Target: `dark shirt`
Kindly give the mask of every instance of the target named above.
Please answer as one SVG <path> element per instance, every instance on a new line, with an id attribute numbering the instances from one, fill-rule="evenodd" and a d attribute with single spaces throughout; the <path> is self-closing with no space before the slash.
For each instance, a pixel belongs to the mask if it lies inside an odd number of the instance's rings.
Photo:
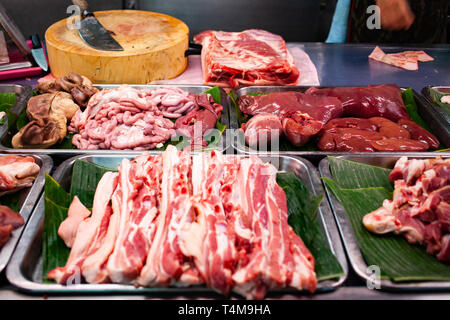
<path id="1" fill-rule="evenodd" d="M 372 15 L 365 12 L 369 6 L 375 4 L 375 0 L 353 0 L 349 28 L 349 42 L 360 43 L 381 43 L 410 44 L 420 44 L 445 43 L 447 40 L 447 19 L 450 0 L 409 0 L 411 9 L 415 15 L 415 20 L 409 30 L 393 31 L 389 31 L 381 29 L 376 29 L 370 30 L 367 26 L 367 19 Z"/>

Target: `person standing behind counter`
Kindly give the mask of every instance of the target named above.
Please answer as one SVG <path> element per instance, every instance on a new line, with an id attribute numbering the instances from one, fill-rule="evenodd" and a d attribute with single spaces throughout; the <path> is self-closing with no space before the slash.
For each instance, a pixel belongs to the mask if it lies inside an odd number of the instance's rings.
<path id="1" fill-rule="evenodd" d="M 450 0 L 338 0 L 329 35 L 326 43 L 340 43 L 344 42 L 363 43 L 385 43 L 408 44 L 421 44 L 444 43 L 447 41 L 447 17 L 449 8 Z M 377 5 L 379 9 L 379 28 L 376 27 L 375 12 L 372 5 Z"/>

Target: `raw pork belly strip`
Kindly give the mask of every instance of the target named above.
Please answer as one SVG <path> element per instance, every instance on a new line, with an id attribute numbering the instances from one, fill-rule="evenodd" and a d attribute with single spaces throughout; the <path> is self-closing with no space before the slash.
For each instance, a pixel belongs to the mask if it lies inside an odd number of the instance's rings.
<path id="1" fill-rule="evenodd" d="M 314 269 L 314 259 L 299 237 L 294 234 L 292 229 L 287 222 L 287 204 L 284 192 L 276 183 L 276 170 L 271 164 L 263 164 L 259 158 L 252 157 L 241 161 L 241 169 L 247 178 L 243 182 L 247 213 L 247 217 L 251 217 L 251 226 L 253 234 L 251 241 L 252 248 L 248 256 L 249 261 L 247 265 L 241 267 L 233 276 L 235 283 L 233 290 L 248 298 L 262 299 L 268 289 L 294 287 L 300 290 L 306 289 L 312 292 L 316 289 L 316 279 Z"/>
<path id="2" fill-rule="evenodd" d="M 202 44 L 202 50 L 201 54 L 203 78 L 204 84 L 234 87 L 241 85 L 295 85 L 299 76 L 299 72 L 294 63 L 294 59 L 289 52 L 282 37 L 263 30 L 252 29 L 239 32 L 205 31 L 195 36 L 194 41 L 199 44 Z"/>
<path id="3" fill-rule="evenodd" d="M 161 175 L 161 156 L 142 155 L 131 161 L 124 159 L 119 169 L 120 175 L 119 188 L 121 189 L 119 202 L 120 218 L 118 234 L 114 247 L 114 250 L 109 259 L 107 264 L 107 268 L 111 281 L 118 283 L 127 283 L 137 278 L 145 262 L 154 235 L 156 230 L 154 221 L 158 213 L 157 205 L 159 193 L 159 183 Z"/>
<path id="4" fill-rule="evenodd" d="M 223 168 L 220 155 L 214 151 L 210 153 L 202 153 L 193 157 L 192 181 L 194 198 L 193 199 L 193 205 L 197 218 L 197 222 L 200 226 L 202 240 L 201 245 L 201 254 L 194 260 L 197 268 L 205 280 L 207 285 L 216 291 L 226 294 L 230 291 L 233 282 L 231 277 L 234 270 L 234 263 L 236 259 L 236 252 L 230 230 L 227 227 L 227 222 L 225 213 L 220 196 L 220 191 L 221 185 L 220 180 L 223 174 Z M 191 241 L 188 237 L 185 241 Z"/>
<path id="5" fill-rule="evenodd" d="M 144 267 L 138 280 L 138 284 L 144 286 L 163 286 L 176 285 L 185 286 L 193 284 L 202 283 L 203 281 L 191 258 L 185 255 L 182 250 L 182 238 L 180 238 L 183 229 L 188 227 L 195 219 L 193 210 L 191 210 L 190 187 L 189 181 L 191 161 L 190 153 L 184 152 L 178 152 L 175 147 L 169 146 L 163 156 L 160 206 L 160 212 L 157 223 L 157 230 Z"/>

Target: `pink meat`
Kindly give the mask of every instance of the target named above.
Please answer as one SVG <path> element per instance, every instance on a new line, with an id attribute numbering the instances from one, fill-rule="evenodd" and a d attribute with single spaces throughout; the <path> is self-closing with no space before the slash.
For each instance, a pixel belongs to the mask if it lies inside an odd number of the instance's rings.
<path id="1" fill-rule="evenodd" d="M 294 62 L 293 58 L 289 52 L 283 39 L 279 36 L 263 30 L 252 29 L 239 32 L 205 31 L 195 36 L 194 41 L 202 45 L 201 61 L 202 61 L 203 80 L 205 84 L 234 87 L 241 85 L 290 85 L 295 84 L 299 77 L 299 72 Z"/>
<path id="2" fill-rule="evenodd" d="M 150 89 L 140 89 L 131 87 L 127 85 L 123 85 L 117 88 L 101 90 L 90 99 L 87 108 L 83 111 L 78 111 L 73 118 L 68 128 L 70 132 L 76 133 L 71 142 L 79 149 L 144 150 L 162 147 L 165 142 L 175 136 L 176 129 L 190 137 L 194 134 L 191 129 L 194 122 L 202 123 L 205 130 L 215 127 L 217 120 L 220 116 L 222 106 L 215 104 L 211 97 L 205 94 L 199 95 L 190 94 L 182 89 L 173 87 Z M 178 119 L 175 125 L 169 118 Z"/>
<path id="3" fill-rule="evenodd" d="M 107 172 L 102 178 L 98 184 L 94 198 L 92 214 L 90 218 L 83 220 L 80 224 L 68 259 L 65 266 L 51 270 L 47 276 L 60 284 L 72 283 L 77 281 L 81 281 L 82 272 L 81 267 L 84 261 L 89 255 L 94 253 L 102 246 L 110 221 L 112 211 L 111 206 L 111 197 L 113 192 L 117 185 L 117 173 Z"/>
<path id="4" fill-rule="evenodd" d="M 409 243 L 424 245 L 428 253 L 443 261 L 450 261 L 448 243 L 450 228 L 450 159 L 409 159 L 403 156 L 396 163 L 389 176 L 394 183 L 393 201 L 386 200 L 382 207 L 364 216 L 363 223 L 367 229 L 376 233 L 392 232 L 403 235 Z"/>
<path id="5" fill-rule="evenodd" d="M 124 159 L 119 169 L 120 175 L 119 185 L 121 189 L 119 204 L 120 217 L 118 234 L 114 246 L 114 250 L 108 260 L 107 267 L 110 279 L 114 282 L 119 283 L 128 283 L 136 279 L 139 275 L 145 261 L 156 230 L 155 220 L 159 211 L 157 205 L 159 193 L 154 191 L 159 189 L 159 184 L 161 173 L 161 156 L 142 155 L 131 161 Z"/>
<path id="6" fill-rule="evenodd" d="M 67 247 L 71 248 L 75 239 L 79 224 L 85 219 L 90 216 L 91 212 L 83 205 L 76 195 L 73 199 L 68 211 L 68 215 L 66 219 L 61 223 L 58 229 L 58 235 L 62 238 L 65 243 Z"/>

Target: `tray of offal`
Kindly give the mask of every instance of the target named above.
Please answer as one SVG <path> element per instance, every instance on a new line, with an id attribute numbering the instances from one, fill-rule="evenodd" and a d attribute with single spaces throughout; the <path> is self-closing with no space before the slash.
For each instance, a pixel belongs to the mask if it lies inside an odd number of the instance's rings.
<path id="1" fill-rule="evenodd" d="M 52 80 L 42 80 L 37 84 L 35 93 L 17 112 L 18 118 L 8 122 L 10 131 L 1 129 L 0 148 L 6 151 L 17 151 L 35 154 L 47 154 L 65 156 L 93 153 L 122 154 L 126 152 L 137 154 L 145 150 L 164 150 L 169 144 L 187 147 L 193 150 L 210 149 L 224 150 L 227 146 L 224 132 L 229 122 L 228 109 L 228 96 L 219 87 L 184 85 L 95 85 L 85 77 L 72 73 L 66 76 Z"/>
<path id="2" fill-rule="evenodd" d="M 321 160 L 319 170 L 347 252 L 349 262 L 357 274 L 373 288 L 409 291 L 450 290 L 450 154 L 434 155 L 421 153 L 408 155 L 402 154 L 394 154 L 388 157 L 376 155 L 370 157 L 354 156 L 328 157 Z"/>
<path id="3" fill-rule="evenodd" d="M 234 135 L 233 145 L 240 153 L 249 154 L 253 153 L 286 154 L 296 155 L 316 160 L 330 154 L 337 155 L 378 153 L 438 151 L 449 147 L 450 135 L 448 131 L 442 130 L 442 124 L 429 112 L 428 107 L 423 98 L 410 88 L 401 88 L 393 84 L 382 84 L 363 87 L 298 87 L 292 86 L 268 87 L 240 87 L 230 94 L 233 109 L 230 113 L 230 123 L 232 128 L 237 130 Z"/>
<path id="4" fill-rule="evenodd" d="M 342 284 L 347 276 L 347 264 L 339 234 L 316 169 L 306 160 L 284 156 L 259 158 L 255 156 L 227 155 L 216 150 L 198 153 L 178 150 L 170 145 L 163 153 L 148 152 L 137 156 L 95 155 L 80 155 L 67 160 L 58 167 L 52 178 L 48 177 L 44 194 L 37 205 L 31 220 L 7 271 L 8 280 L 20 289 L 30 292 L 61 293 L 187 293 L 214 292 L 226 296 L 231 294 L 250 299 L 263 298 L 267 295 L 297 292 L 309 294 L 332 290 Z"/>
<path id="5" fill-rule="evenodd" d="M 0 154 L 0 272 L 2 272 L 8 263 L 19 240 L 24 228 L 44 188 L 45 177 L 45 173 L 51 171 L 53 163 L 50 157 L 46 156 L 34 156 L 19 154 Z"/>

